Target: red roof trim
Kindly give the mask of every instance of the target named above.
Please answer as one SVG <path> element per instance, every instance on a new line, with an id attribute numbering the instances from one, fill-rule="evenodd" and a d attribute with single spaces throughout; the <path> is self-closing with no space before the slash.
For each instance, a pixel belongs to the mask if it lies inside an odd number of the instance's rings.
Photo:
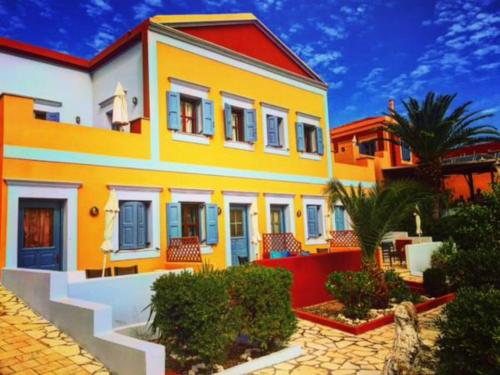
<path id="1" fill-rule="evenodd" d="M 147 31 L 150 23 L 149 18 L 120 38 L 100 53 L 90 60 L 54 51 L 46 48 L 40 47 L 22 42 L 0 37 L 0 50 L 7 51 L 12 53 L 35 58 L 44 61 L 81 70 L 93 70 L 116 55 L 135 40 L 140 40 L 142 33 Z"/>

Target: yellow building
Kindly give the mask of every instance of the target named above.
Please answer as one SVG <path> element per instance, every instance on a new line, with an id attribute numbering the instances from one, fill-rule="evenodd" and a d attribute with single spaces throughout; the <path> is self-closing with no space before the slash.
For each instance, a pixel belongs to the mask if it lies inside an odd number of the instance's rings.
<path id="1" fill-rule="evenodd" d="M 326 84 L 258 20 L 251 14 L 202 16 L 158 16 L 146 21 L 90 61 L 8 40 L 0 40 L 0 140 L 4 150 L 0 157 L 1 188 L 0 267 L 21 267 L 66 270 L 95 269 L 101 267 L 103 257 L 104 207 L 112 189 L 116 191 L 121 208 L 112 239 L 114 251 L 109 260 L 112 266 L 138 265 L 141 272 L 165 267 L 170 238 L 199 237 L 203 260 L 221 268 L 262 257 L 262 234 L 292 232 L 304 249 L 313 252 L 326 245 L 326 233 L 331 221 L 322 192 L 325 183 L 332 174 Z M 119 81 L 125 89 L 130 125 L 117 127 L 113 122 L 114 90 Z"/>

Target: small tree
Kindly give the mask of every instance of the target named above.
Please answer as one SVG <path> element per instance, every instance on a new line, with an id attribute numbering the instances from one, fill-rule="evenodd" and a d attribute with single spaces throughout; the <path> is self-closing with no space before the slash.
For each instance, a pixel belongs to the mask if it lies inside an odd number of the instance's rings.
<path id="1" fill-rule="evenodd" d="M 328 197 L 329 205 L 332 210 L 338 201 L 343 205 L 350 218 L 353 230 L 358 238 L 365 263 L 375 263 L 375 253 L 385 235 L 392 231 L 397 230 L 401 222 L 415 209 L 416 205 L 429 195 L 428 191 L 415 181 L 405 180 L 398 180 L 386 185 L 377 184 L 374 188 L 363 188 L 360 183 L 357 187 L 346 188 L 338 179 L 332 179 L 327 185 L 325 191 Z"/>

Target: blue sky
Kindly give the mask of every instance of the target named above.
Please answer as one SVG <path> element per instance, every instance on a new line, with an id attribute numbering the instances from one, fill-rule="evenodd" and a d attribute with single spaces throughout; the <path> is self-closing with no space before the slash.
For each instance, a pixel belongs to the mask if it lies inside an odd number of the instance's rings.
<path id="1" fill-rule="evenodd" d="M 380 115 L 386 109 L 388 99 L 392 97 L 399 101 L 409 96 L 422 97 L 429 89 L 441 93 L 459 93 L 457 102 L 473 100 L 475 108 L 496 115 L 490 122 L 500 129 L 500 0 L 255 0 L 0 0 L 0 35 L 83 57 L 91 57 L 148 16 L 160 14 L 250 12 L 255 14 L 329 84 L 329 106 L 331 127 L 365 117 Z"/>

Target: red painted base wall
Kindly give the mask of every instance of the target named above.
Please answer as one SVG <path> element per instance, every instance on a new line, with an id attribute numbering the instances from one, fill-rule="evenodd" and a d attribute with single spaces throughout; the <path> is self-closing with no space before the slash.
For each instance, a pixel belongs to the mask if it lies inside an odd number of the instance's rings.
<path id="1" fill-rule="evenodd" d="M 329 274 L 335 271 L 359 271 L 361 268 L 361 252 L 358 250 L 347 250 L 333 253 L 323 254 L 318 254 L 307 256 L 301 256 L 278 259 L 267 259 L 255 261 L 257 264 L 268 267 L 286 269 L 293 274 L 292 295 L 292 304 L 294 308 L 298 308 L 313 305 L 327 301 L 332 298 L 324 286 L 326 282 Z"/>

